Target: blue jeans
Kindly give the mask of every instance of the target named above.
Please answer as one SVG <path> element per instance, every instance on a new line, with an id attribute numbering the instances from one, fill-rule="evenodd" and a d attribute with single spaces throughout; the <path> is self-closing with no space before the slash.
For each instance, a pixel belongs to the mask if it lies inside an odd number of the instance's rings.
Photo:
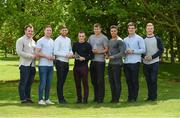
<path id="1" fill-rule="evenodd" d="M 53 66 L 40 66 L 38 67 L 39 71 L 40 82 L 39 87 L 39 100 L 43 100 L 43 93 L 45 90 L 45 100 L 48 100 L 49 98 L 49 94 L 51 85 L 51 81 L 53 77 Z"/>
<path id="2" fill-rule="evenodd" d="M 30 96 L 31 91 L 31 88 L 35 75 L 36 72 L 35 67 L 27 66 L 20 65 L 22 66 L 19 67 L 20 71 L 20 79 L 18 89 L 21 102 L 22 101 L 26 100 L 31 99 L 31 94 Z"/>
<path id="3" fill-rule="evenodd" d="M 156 100 L 157 98 L 157 80 L 158 72 L 159 62 L 158 62 L 151 64 L 147 65 L 149 64 L 144 64 L 143 68 L 145 77 L 146 79 L 148 91 L 148 99 L 151 100 Z"/>

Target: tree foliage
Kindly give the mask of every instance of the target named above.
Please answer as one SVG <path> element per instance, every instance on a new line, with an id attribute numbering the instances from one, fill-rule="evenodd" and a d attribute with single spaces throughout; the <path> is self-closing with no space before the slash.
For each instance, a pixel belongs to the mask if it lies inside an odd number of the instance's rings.
<path id="1" fill-rule="evenodd" d="M 26 24 L 31 23 L 33 24 L 35 28 L 34 39 L 37 40 L 43 35 L 43 27 L 48 24 L 52 25 L 54 33 L 53 34 L 53 38 L 57 37 L 59 33 L 59 25 L 63 24 L 67 25 L 70 31 L 69 35 L 73 41 L 77 40 L 77 34 L 79 30 L 84 30 L 88 37 L 92 32 L 92 28 L 93 24 L 97 22 L 101 24 L 103 29 L 103 33 L 110 37 L 109 31 L 109 27 L 113 24 L 119 26 L 119 35 L 123 38 L 127 36 L 127 22 L 133 21 L 137 23 L 137 27 L 138 29 L 137 33 L 141 35 L 145 35 L 145 26 L 147 22 L 151 22 L 155 24 L 156 35 L 157 34 L 162 38 L 164 43 L 167 56 L 170 54 L 174 57 L 178 56 L 179 63 L 180 61 L 180 14 L 180 4 L 179 0 L 121 0 L 1 0 L 0 7 L 0 48 L 6 52 L 14 53 L 15 41 L 24 33 L 23 28 Z M 169 43 L 173 41 L 173 43 Z"/>

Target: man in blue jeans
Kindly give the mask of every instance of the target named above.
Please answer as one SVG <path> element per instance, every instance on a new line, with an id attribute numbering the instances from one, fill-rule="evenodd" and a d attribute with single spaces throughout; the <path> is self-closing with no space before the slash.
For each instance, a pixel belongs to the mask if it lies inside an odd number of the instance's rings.
<path id="1" fill-rule="evenodd" d="M 40 59 L 39 60 L 39 67 L 38 65 L 39 71 L 40 82 L 39 87 L 39 99 L 38 104 L 43 105 L 50 104 L 54 104 L 54 103 L 50 101 L 49 96 L 50 91 L 51 81 L 53 77 L 53 61 L 55 58 L 55 56 L 53 54 L 54 42 L 51 38 L 52 33 L 52 29 L 50 25 L 47 25 L 44 30 L 44 36 L 37 41 L 36 52 Z M 45 102 L 43 98 L 43 93 L 45 90 Z"/>
<path id="2" fill-rule="evenodd" d="M 35 54 L 35 42 L 32 37 L 33 37 L 33 27 L 30 23 L 29 25 L 25 26 L 24 31 L 25 31 L 25 35 L 18 39 L 16 43 L 16 51 L 20 58 L 20 62 L 19 66 L 20 72 L 20 79 L 18 89 L 21 102 L 22 103 L 33 103 L 33 101 L 31 99 L 31 88 L 35 75 L 36 72 L 35 67 L 35 59 L 37 56 Z"/>
<path id="3" fill-rule="evenodd" d="M 146 47 L 146 53 L 142 56 L 144 57 L 143 60 L 144 66 L 143 64 L 144 70 L 144 74 L 146 79 L 148 91 L 148 98 L 145 100 L 149 101 L 153 101 L 157 100 L 157 79 L 159 63 L 160 59 L 159 59 L 163 52 L 163 45 L 161 39 L 157 36 L 154 35 L 154 25 L 152 23 L 148 23 L 146 26 L 146 30 L 147 34 L 146 38 L 144 39 Z"/>

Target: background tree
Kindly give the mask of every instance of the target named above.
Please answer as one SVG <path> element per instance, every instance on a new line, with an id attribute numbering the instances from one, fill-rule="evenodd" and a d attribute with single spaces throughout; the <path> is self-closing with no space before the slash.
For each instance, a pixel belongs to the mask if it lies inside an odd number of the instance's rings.
<path id="1" fill-rule="evenodd" d="M 161 37 L 165 46 L 165 55 L 164 61 L 169 60 L 172 62 L 180 61 L 180 14 L 180 0 L 158 0 L 160 1 L 152 0 L 35 0 L 2 0 L 0 4 L 0 48 L 4 53 L 5 57 L 9 53 L 15 53 L 15 43 L 18 38 L 24 33 L 23 28 L 27 23 L 32 23 L 35 29 L 34 39 L 37 41 L 43 34 L 43 27 L 48 24 L 52 25 L 53 29 L 53 40 L 57 37 L 59 33 L 59 25 L 66 24 L 69 29 L 69 36 L 73 41 L 77 41 L 77 34 L 80 30 L 84 30 L 88 37 L 92 32 L 93 24 L 97 22 L 101 24 L 103 29 L 103 33 L 107 35 L 110 39 L 109 27 L 113 24 L 119 26 L 119 35 L 123 38 L 127 36 L 127 23 L 131 21 L 136 23 L 138 28 L 137 33 L 144 37 L 145 33 L 145 26 L 148 22 L 152 22 L 155 26 L 155 33 Z"/>

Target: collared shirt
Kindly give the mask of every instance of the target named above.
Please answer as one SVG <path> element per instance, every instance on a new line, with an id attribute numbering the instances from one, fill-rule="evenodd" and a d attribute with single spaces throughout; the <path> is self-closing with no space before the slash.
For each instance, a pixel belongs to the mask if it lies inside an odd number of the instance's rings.
<path id="1" fill-rule="evenodd" d="M 44 54 L 49 56 L 53 56 L 54 50 L 53 51 L 54 45 L 54 41 L 50 38 L 48 39 L 47 37 L 44 37 L 40 38 L 37 42 L 37 46 L 36 47 L 42 50 L 39 50 Z M 39 66 L 53 66 L 53 60 L 49 60 L 46 58 L 41 57 L 39 61 Z"/>
<path id="2" fill-rule="evenodd" d="M 35 65 L 35 61 L 34 57 L 35 51 L 35 45 L 36 47 L 35 42 L 31 37 L 31 39 L 29 38 L 25 35 L 23 36 L 16 41 L 16 51 L 17 53 L 20 57 L 20 62 L 19 66 L 23 65 L 24 66 L 30 66 L 34 67 Z"/>
<path id="3" fill-rule="evenodd" d="M 59 36 L 55 39 L 54 46 L 54 54 L 56 57 L 56 59 L 64 62 L 69 62 L 69 58 L 66 56 L 69 54 L 73 54 L 72 49 L 71 42 L 70 38 L 66 37 L 64 37 L 60 35 L 61 36 Z"/>
<path id="4" fill-rule="evenodd" d="M 130 63 L 134 63 L 141 62 L 141 54 L 145 53 L 145 44 L 143 38 L 136 34 L 134 34 L 134 35 L 126 37 L 124 40 L 124 42 L 126 46 L 126 50 L 129 49 L 133 50 L 133 54 L 129 55 L 126 55 L 125 58 L 124 63 L 126 64 Z"/>

